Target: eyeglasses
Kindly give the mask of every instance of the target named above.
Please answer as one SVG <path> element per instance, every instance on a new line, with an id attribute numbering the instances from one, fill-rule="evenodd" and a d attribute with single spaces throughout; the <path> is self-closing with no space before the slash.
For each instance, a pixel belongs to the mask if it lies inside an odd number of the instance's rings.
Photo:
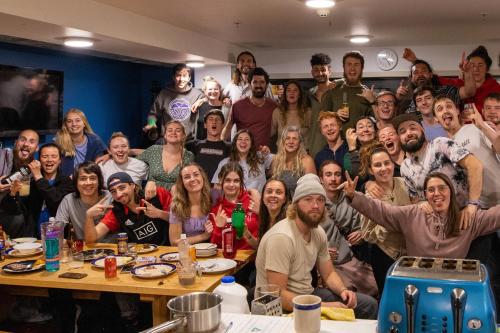
<path id="1" fill-rule="evenodd" d="M 426 193 L 431 194 L 435 194 L 437 190 L 440 193 L 444 193 L 449 189 L 448 185 L 439 185 L 435 187 L 430 187 L 425 190 Z"/>
<path id="2" fill-rule="evenodd" d="M 380 106 L 391 106 L 395 105 L 395 102 L 393 101 L 380 101 L 382 102 L 378 102 L 377 105 Z"/>

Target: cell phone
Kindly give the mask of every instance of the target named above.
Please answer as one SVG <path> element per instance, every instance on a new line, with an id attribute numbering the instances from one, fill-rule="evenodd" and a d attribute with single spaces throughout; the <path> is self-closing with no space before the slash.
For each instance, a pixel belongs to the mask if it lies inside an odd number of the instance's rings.
<path id="1" fill-rule="evenodd" d="M 58 277 L 62 278 L 75 279 L 81 279 L 89 275 L 85 273 L 77 273 L 71 272 L 67 272 L 62 274 L 61 273 Z"/>
<path id="2" fill-rule="evenodd" d="M 134 263 L 131 263 L 127 264 L 123 266 L 122 267 L 120 271 L 120 274 L 126 274 L 131 272 L 134 267 Z"/>

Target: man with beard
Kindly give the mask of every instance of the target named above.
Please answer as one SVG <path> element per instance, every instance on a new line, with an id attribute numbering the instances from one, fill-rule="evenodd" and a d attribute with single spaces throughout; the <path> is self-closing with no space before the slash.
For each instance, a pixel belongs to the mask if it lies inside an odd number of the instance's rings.
<path id="1" fill-rule="evenodd" d="M 60 172 L 59 166 L 61 163 L 61 150 L 55 143 L 47 143 L 40 148 L 39 159 L 31 161 L 28 166 L 32 174 L 31 178 L 29 195 L 24 197 L 19 196 L 19 191 L 21 187 L 21 182 L 17 179 L 13 184 L 10 193 L 2 201 L 2 207 L 11 214 L 24 214 L 25 218 L 25 235 L 35 236 L 40 237 L 40 224 L 48 221 L 50 217 L 55 217 L 59 205 L 66 194 L 73 192 L 73 185 L 71 179 Z"/>
<path id="2" fill-rule="evenodd" d="M 268 284 L 277 284 L 280 288 L 280 293 L 283 309 L 290 312 L 293 308 L 292 299 L 297 295 L 313 294 L 321 297 L 324 306 L 347 308 L 353 308 L 357 318 L 364 318 L 375 319 L 377 314 L 377 301 L 369 296 L 348 290 L 335 270 L 329 255 L 327 239 L 325 232 L 319 225 L 325 219 L 325 205 L 327 198 L 326 193 L 317 175 L 312 174 L 306 174 L 298 180 L 292 203 L 288 208 L 287 218 L 277 223 L 265 234 L 260 242 L 256 257 L 257 278 L 256 287 Z M 312 283 L 311 272 L 316 266 L 327 288 L 313 288 Z"/>
<path id="3" fill-rule="evenodd" d="M 243 51 L 237 56 L 236 63 L 236 69 L 233 74 L 232 81 L 228 83 L 226 87 L 223 91 L 223 95 L 230 98 L 232 105 L 238 101 L 243 98 L 252 96 L 252 91 L 249 76 L 250 71 L 256 67 L 256 61 L 254 56 L 251 52 L 247 51 Z M 269 86 L 266 88 L 265 95 L 266 97 L 272 99 L 273 97 L 270 87 Z"/>
<path id="4" fill-rule="evenodd" d="M 360 52 L 352 51 L 344 55 L 343 59 L 344 81 L 337 84 L 335 88 L 328 91 L 323 98 L 321 109 L 325 111 L 332 111 L 337 113 L 343 122 L 343 130 L 344 135 L 348 128 L 355 128 L 356 121 L 365 116 L 373 116 L 372 105 L 375 101 L 375 97 L 373 93 L 373 88 L 369 89 L 361 83 L 362 74 L 364 66 L 364 57 Z"/>
<path id="5" fill-rule="evenodd" d="M 348 150 L 348 144 L 342 139 L 340 135 L 342 127 L 342 122 L 337 114 L 332 112 L 321 111 L 318 116 L 318 121 L 320 125 L 321 133 L 326 140 L 327 143 L 322 150 L 317 153 L 315 157 L 315 165 L 317 170 L 319 170 L 320 166 L 324 161 L 333 160 L 343 167 L 344 157 Z"/>
<path id="6" fill-rule="evenodd" d="M 425 136 L 428 141 L 432 141 L 435 137 L 447 137 L 446 133 L 442 127 L 436 120 L 433 113 L 434 93 L 432 87 L 428 86 L 422 86 L 415 89 L 413 96 L 413 100 L 417 110 L 422 116 L 422 125 L 424 129 Z"/>
<path id="7" fill-rule="evenodd" d="M 113 198 L 112 205 L 105 204 L 106 197 L 88 210 L 84 230 L 86 243 L 94 243 L 109 232 L 123 232 L 127 233 L 129 242 L 140 243 L 146 243 L 160 245 L 169 245 L 168 234 L 168 214 L 172 197 L 169 191 L 159 186 L 156 187 L 156 196 L 148 201 L 144 200 L 144 196 L 129 174 L 122 172 L 117 172 L 109 177 L 107 183 L 107 187 Z M 104 212 L 109 209 L 98 224 L 94 226 L 94 218 Z"/>
<path id="8" fill-rule="evenodd" d="M 2 179 L 17 171 L 20 167 L 28 165 L 34 158 L 35 153 L 38 151 L 39 137 L 35 131 L 28 129 L 20 132 L 13 149 L 0 149 L 0 179 Z M 3 227 L 4 231 L 13 238 L 22 237 L 24 232 L 25 220 L 22 214 L 11 215 L 0 208 L 0 223 Z M 11 190 L 11 184 L 6 185 L 0 184 L 0 200 L 4 198 Z"/>
<path id="9" fill-rule="evenodd" d="M 483 116 L 486 123 L 498 133 L 500 132 L 500 93 L 491 93 L 485 98 L 483 110 Z"/>
<path id="10" fill-rule="evenodd" d="M 492 143 L 498 136 L 496 132 L 485 123 L 478 111 L 474 105 L 474 113 L 471 120 L 474 124 L 464 124 L 461 118 L 459 109 L 451 99 L 445 96 L 437 96 L 433 109 L 435 118 L 443 127 L 449 138 L 454 140 L 458 145 L 468 150 L 482 162 L 483 166 L 483 183 L 482 192 L 479 201 L 479 206 L 486 209 L 500 204 L 500 142 Z"/>
<path id="11" fill-rule="evenodd" d="M 269 76 L 263 68 L 257 67 L 249 72 L 248 78 L 250 81 L 252 92 L 252 96 L 244 98 L 233 104 L 228 121 L 222 132 L 221 137 L 229 141 L 232 126 L 235 124 L 237 130 L 247 129 L 254 135 L 255 144 L 258 150 L 262 146 L 269 146 L 271 133 L 272 115 L 274 109 L 276 105 L 272 99 L 266 98 L 265 93 L 269 84 Z"/>
<path id="12" fill-rule="evenodd" d="M 165 129 L 164 124 L 171 120 L 176 120 L 182 123 L 186 132 L 186 137 L 188 140 L 195 137 L 196 125 L 196 113 L 192 111 L 192 105 L 199 99 L 203 97 L 203 93 L 198 89 L 194 88 L 191 82 L 191 69 L 184 64 L 176 64 L 173 69 L 173 83 L 169 86 L 161 91 L 156 98 L 149 113 L 148 118 L 147 125 L 142 128 L 144 132 L 156 131 L 156 127 L 161 126 L 161 132 L 149 137 L 155 139 L 159 136 L 163 137 Z"/>
<path id="13" fill-rule="evenodd" d="M 474 96 L 475 92 L 475 84 L 472 75 L 471 66 L 466 61 L 460 66 L 464 80 L 464 86 L 458 88 L 454 86 L 441 84 L 437 75 L 435 75 L 429 63 L 421 59 L 417 59 L 412 63 L 408 84 L 405 86 L 405 80 L 401 80 L 400 85 L 397 90 L 396 96 L 399 102 L 398 105 L 398 114 L 405 113 L 410 113 L 417 112 L 415 102 L 413 98 L 414 90 L 419 87 L 424 86 L 429 86 L 433 88 L 436 95 L 445 95 L 451 98 L 457 105 L 461 105 L 461 100 Z M 418 112 L 417 114 L 420 119 L 420 115 Z"/>
<path id="14" fill-rule="evenodd" d="M 320 134 L 319 115 L 321 108 L 322 99 L 326 92 L 336 86 L 335 83 L 330 81 L 331 69 L 331 59 L 327 54 L 317 53 L 312 56 L 310 61 L 311 67 L 311 74 L 316 83 L 316 85 L 309 90 L 307 96 L 308 103 L 311 110 L 311 126 L 309 132 L 309 139 L 308 148 L 310 156 L 314 156 L 322 149 L 326 142 L 324 136 Z"/>
<path id="15" fill-rule="evenodd" d="M 415 114 L 401 114 L 394 119 L 394 124 L 400 139 L 403 151 L 407 152 L 407 157 L 401 166 L 401 174 L 407 187 L 411 199 L 415 202 L 425 200 L 424 187 L 424 182 L 427 175 L 432 172 L 441 172 L 448 176 L 454 186 L 459 207 L 463 208 L 460 215 L 461 226 L 470 225 L 471 218 L 478 208 L 478 201 L 481 193 L 483 180 L 483 165 L 475 156 L 452 140 L 447 138 L 437 138 L 430 142 L 426 141 L 423 129 Z"/>

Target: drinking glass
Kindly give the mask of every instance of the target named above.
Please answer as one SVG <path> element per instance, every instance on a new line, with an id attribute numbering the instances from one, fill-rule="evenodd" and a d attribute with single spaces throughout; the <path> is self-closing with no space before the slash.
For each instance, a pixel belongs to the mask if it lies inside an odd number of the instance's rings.
<path id="1" fill-rule="evenodd" d="M 70 257 L 69 265 L 70 269 L 75 269 L 82 268 L 84 264 L 84 256 L 83 252 L 73 252 Z"/>

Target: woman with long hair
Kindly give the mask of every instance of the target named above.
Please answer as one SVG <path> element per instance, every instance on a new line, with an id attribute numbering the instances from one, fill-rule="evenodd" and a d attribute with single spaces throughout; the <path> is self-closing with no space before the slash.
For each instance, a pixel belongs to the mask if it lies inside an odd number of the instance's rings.
<path id="1" fill-rule="evenodd" d="M 387 271 L 394 262 L 398 258 L 405 253 L 405 245 L 403 235 L 398 232 L 390 231 L 367 218 L 364 215 L 361 219 L 361 225 L 362 235 L 365 240 L 372 244 L 370 254 L 370 261 L 380 295 L 384 287 L 385 279 Z M 388 151 L 382 144 L 378 143 L 366 151 L 361 157 L 361 162 L 362 174 L 366 173 L 374 178 L 374 183 L 380 187 L 384 193 L 380 200 L 394 206 L 403 206 L 411 204 L 407 188 L 402 178 L 398 177 L 394 177 L 394 171 L 395 165 Z M 367 192 L 367 196 L 372 197 Z"/>
<path id="2" fill-rule="evenodd" d="M 296 126 L 300 129 L 305 141 L 305 145 L 307 146 L 308 142 L 310 123 L 311 125 L 311 109 L 306 107 L 304 102 L 305 100 L 300 84 L 297 80 L 290 80 L 285 85 L 284 90 L 284 94 L 281 105 L 273 111 L 271 134 L 271 138 L 275 135 L 277 136 L 276 145 L 280 145 L 281 134 L 286 126 Z"/>
<path id="3" fill-rule="evenodd" d="M 286 218 L 287 207 L 291 201 L 291 196 L 285 184 L 282 180 L 272 177 L 266 183 L 263 189 L 259 212 L 260 223 L 259 228 L 259 235 L 258 239 L 260 240 L 264 234 L 278 222 Z"/>
<path id="4" fill-rule="evenodd" d="M 143 161 L 149 165 L 149 171 L 148 180 L 153 180 L 157 185 L 170 190 L 177 180 L 180 170 L 182 166 L 191 162 L 194 160 L 194 155 L 189 151 L 184 148 L 186 133 L 183 125 L 179 121 L 171 120 L 165 124 L 164 145 L 153 145 L 142 152 L 137 158 Z"/>
<path id="5" fill-rule="evenodd" d="M 212 179 L 212 184 L 219 184 L 219 174 L 224 165 L 231 162 L 238 162 L 242 169 L 244 177 L 241 179 L 246 189 L 255 189 L 260 193 L 266 181 L 266 172 L 270 167 L 272 162 L 273 156 L 272 154 L 263 154 L 257 151 L 252 133 L 248 129 L 244 129 L 237 132 L 232 142 L 232 144 L 230 156 L 221 161 Z"/>
<path id="6" fill-rule="evenodd" d="M 284 129 L 282 133 L 279 141 L 277 154 L 274 156 L 272 164 L 272 175 L 284 181 L 292 196 L 297 185 L 297 180 L 305 174 L 310 173 L 316 174 L 316 170 L 313 158 L 307 154 L 305 147 L 304 140 L 301 134 L 299 126 L 289 126 Z"/>
<path id="7" fill-rule="evenodd" d="M 100 156 L 107 153 L 107 148 L 99 136 L 94 133 L 84 113 L 80 109 L 72 108 L 64 116 L 61 129 L 56 133 L 55 141 L 60 148 L 63 156 L 61 164 L 61 174 L 67 176 L 71 176 L 75 168 L 82 163 L 86 161 L 94 161 Z"/>
<path id="8" fill-rule="evenodd" d="M 405 239 L 407 255 L 413 256 L 436 257 L 463 258 L 467 255 L 472 240 L 480 236 L 489 234 L 500 228 L 500 204 L 487 210 L 478 210 L 473 217 L 470 225 L 460 223 L 460 212 L 453 184 L 447 176 L 437 171 L 428 175 L 424 182 L 425 193 L 427 202 L 432 210 L 432 214 L 428 212 L 418 204 L 403 206 L 394 206 L 384 202 L 370 198 L 355 190 L 357 179 L 352 180 L 346 172 L 347 183 L 344 189 L 347 197 L 351 200 L 351 206 L 374 222 L 384 227 L 389 231 L 393 231 L 401 233 Z"/>
<path id="9" fill-rule="evenodd" d="M 236 207 L 237 203 L 240 202 L 244 211 L 246 212 L 245 221 L 245 226 L 248 231 L 241 239 L 235 239 L 234 246 L 236 250 L 241 249 L 253 249 L 249 243 L 255 240 L 258 236 L 259 224 L 259 220 L 256 209 L 259 205 L 258 199 L 252 196 L 249 192 L 245 190 L 243 180 L 244 174 L 240 164 L 233 162 L 229 162 L 222 167 L 220 173 L 220 185 L 222 194 L 212 208 L 210 215 L 210 220 L 213 224 L 213 230 L 211 238 L 211 243 L 215 243 L 220 249 L 222 246 L 222 230 L 227 226 L 227 218 L 231 217 L 233 211 Z"/>
<path id="10" fill-rule="evenodd" d="M 211 208 L 210 187 L 206 174 L 198 164 L 194 163 L 190 163 L 183 166 L 180 170 L 176 183 L 176 188 L 171 206 L 169 221 L 170 225 L 169 232 L 170 245 L 177 246 L 181 233 L 185 233 L 190 244 L 199 243 L 210 239 L 213 228 L 212 223 L 207 219 Z"/>

